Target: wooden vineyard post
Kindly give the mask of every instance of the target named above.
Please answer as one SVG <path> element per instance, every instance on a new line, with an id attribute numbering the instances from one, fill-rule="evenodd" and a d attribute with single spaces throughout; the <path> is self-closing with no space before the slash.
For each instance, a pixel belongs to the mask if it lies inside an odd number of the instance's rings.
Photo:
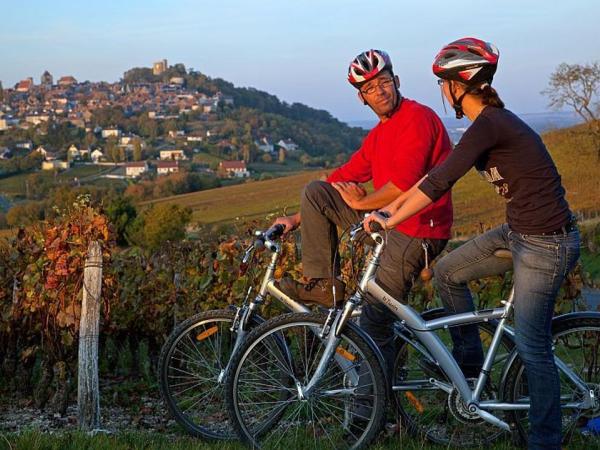
<path id="1" fill-rule="evenodd" d="M 83 294 L 80 324 L 78 360 L 78 421 L 80 429 L 89 431 L 99 429 L 100 425 L 100 402 L 98 364 L 98 360 L 100 305 L 102 278 L 102 251 L 99 243 L 95 241 L 89 245 L 84 271 Z"/>

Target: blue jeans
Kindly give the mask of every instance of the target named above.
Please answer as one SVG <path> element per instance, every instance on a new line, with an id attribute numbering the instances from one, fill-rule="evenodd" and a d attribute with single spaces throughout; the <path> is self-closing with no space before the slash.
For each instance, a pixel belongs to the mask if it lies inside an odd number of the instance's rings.
<path id="1" fill-rule="evenodd" d="M 560 383 L 551 348 L 551 323 L 556 297 L 564 279 L 579 258 L 579 234 L 577 230 L 557 235 L 523 235 L 510 230 L 509 225 L 505 224 L 467 242 L 440 260 L 434 268 L 437 286 L 444 306 L 449 312 L 458 313 L 473 311 L 474 307 L 472 297 L 467 285 L 468 281 L 505 272 L 514 266 L 514 314 L 517 348 L 526 370 L 531 406 L 529 413 L 530 429 L 528 443 L 529 449 L 561 449 Z M 454 346 L 453 355 L 465 372 L 482 366 L 484 354 L 476 325 L 450 328 Z M 511 249 L 513 260 L 493 256 L 496 249 Z"/>

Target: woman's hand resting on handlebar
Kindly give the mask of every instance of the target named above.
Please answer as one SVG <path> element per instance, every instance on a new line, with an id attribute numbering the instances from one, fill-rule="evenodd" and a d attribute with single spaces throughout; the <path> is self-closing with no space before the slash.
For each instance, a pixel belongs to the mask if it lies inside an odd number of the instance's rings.
<path id="1" fill-rule="evenodd" d="M 389 212 L 385 210 L 381 210 L 373 212 L 366 217 L 363 221 L 363 226 L 364 230 L 368 233 L 372 233 L 374 230 L 371 229 L 370 224 L 374 222 L 378 223 L 384 231 L 390 229 L 388 225 L 387 221 L 390 216 Z"/>

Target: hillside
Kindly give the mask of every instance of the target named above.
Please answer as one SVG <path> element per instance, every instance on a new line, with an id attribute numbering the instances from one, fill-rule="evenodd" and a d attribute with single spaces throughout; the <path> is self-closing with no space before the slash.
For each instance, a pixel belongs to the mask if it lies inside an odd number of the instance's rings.
<path id="1" fill-rule="evenodd" d="M 220 136 L 229 139 L 235 138 L 240 142 L 251 141 L 250 137 L 257 138 L 268 136 L 273 142 L 290 138 L 311 156 L 333 156 L 341 152 L 350 152 L 357 148 L 365 133 L 363 129 L 349 126 L 335 118 L 328 111 L 312 108 L 300 103 L 288 103 L 269 93 L 250 87 L 237 87 L 230 82 L 219 78 L 213 78 L 197 71 L 186 71 L 184 64 L 175 64 L 160 75 L 153 75 L 151 69 L 143 68 L 132 68 L 124 74 L 123 84 L 167 82 L 172 76 L 183 78 L 187 91 L 198 92 L 209 96 L 222 95 L 232 100 L 229 107 L 220 106 L 216 123 Z M 191 129 L 206 129 L 206 123 L 189 121 L 185 126 Z"/>
<path id="2" fill-rule="evenodd" d="M 287 208 L 291 212 L 295 212 L 298 208 L 301 189 L 308 181 L 316 179 L 323 175 L 324 171 L 312 171 L 288 177 L 251 183 L 161 199 L 154 202 L 172 202 L 192 208 L 194 220 L 201 224 L 226 223 L 247 218 L 265 217 L 271 213 Z M 600 210 L 600 178 L 597 173 L 600 167 L 591 143 L 585 134 L 582 126 L 549 132 L 543 135 L 544 140 L 556 163 L 567 191 L 567 197 L 573 210 L 587 214 Z M 455 221 L 454 232 L 456 236 L 473 234 L 501 223 L 504 219 L 504 202 L 493 190 L 475 171 L 471 171 L 468 175 L 458 182 L 453 191 L 455 210 Z"/>

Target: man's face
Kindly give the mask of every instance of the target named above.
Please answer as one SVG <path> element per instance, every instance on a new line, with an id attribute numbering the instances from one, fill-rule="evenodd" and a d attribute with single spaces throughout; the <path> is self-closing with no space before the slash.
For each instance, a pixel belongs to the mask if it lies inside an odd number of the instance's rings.
<path id="1" fill-rule="evenodd" d="M 386 116 L 393 110 L 397 102 L 397 90 L 394 82 L 394 78 L 389 72 L 384 72 L 384 73 L 364 84 L 359 91 L 362 100 L 366 101 L 368 104 L 379 117 Z"/>

